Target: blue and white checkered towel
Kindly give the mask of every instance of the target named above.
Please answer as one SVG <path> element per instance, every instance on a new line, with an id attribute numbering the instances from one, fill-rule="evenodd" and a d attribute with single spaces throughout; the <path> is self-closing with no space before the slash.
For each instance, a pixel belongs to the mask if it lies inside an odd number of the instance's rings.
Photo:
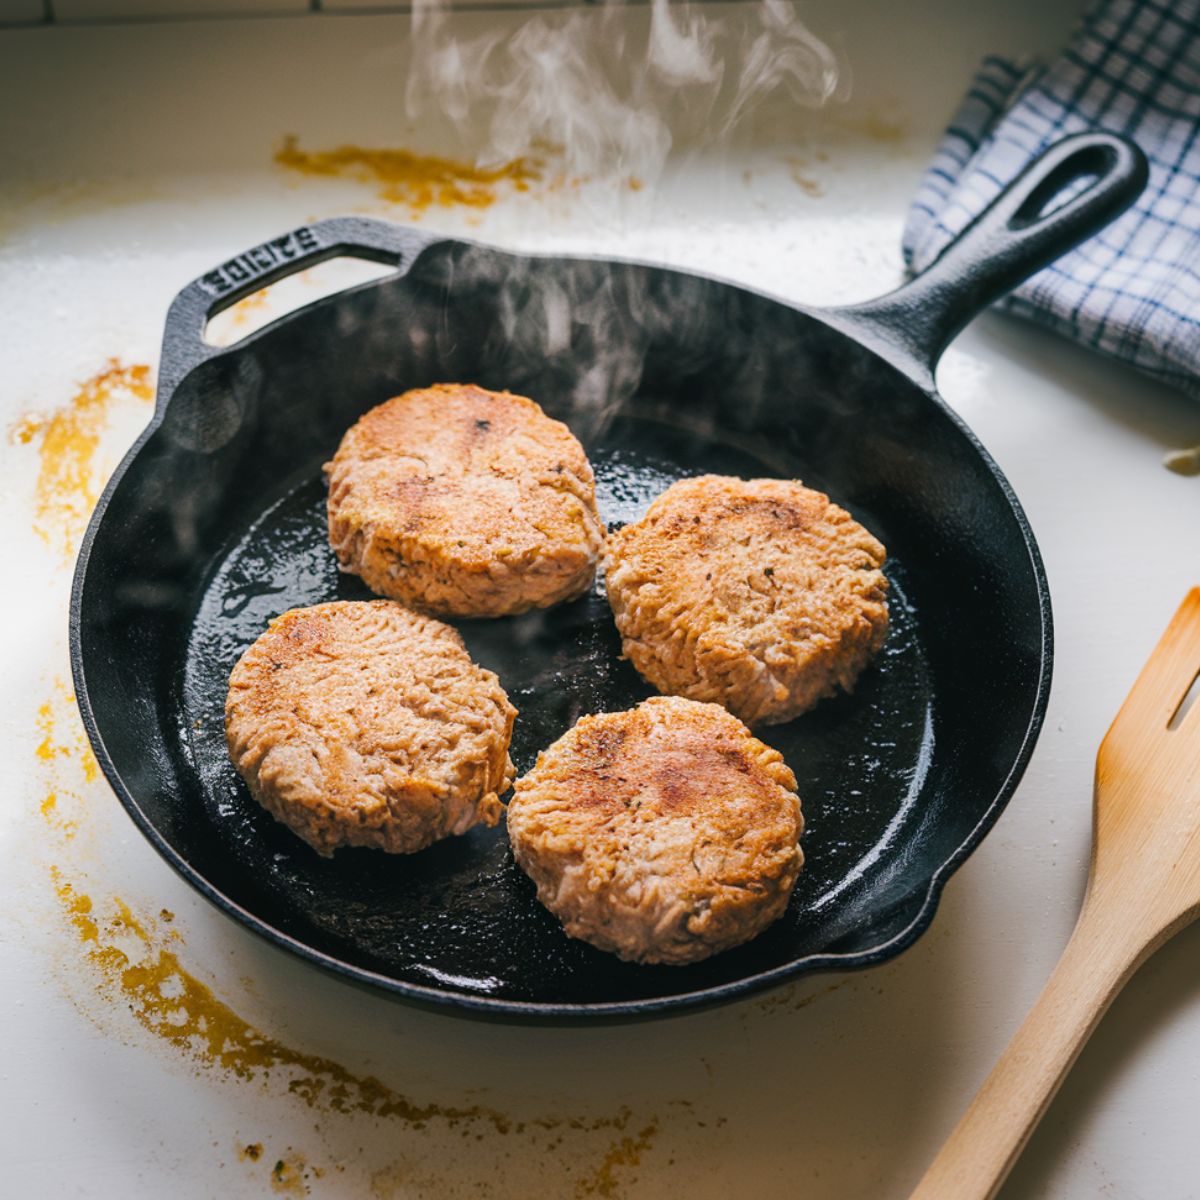
<path id="1" fill-rule="evenodd" d="M 1067 134 L 1098 128 L 1133 138 L 1147 153 L 1151 181 L 1135 206 L 1110 226 L 1030 279 L 1002 304 L 1010 310 L 1054 328 L 1081 343 L 1130 363 L 1193 394 L 1200 395 L 1200 0 L 1102 0 L 1090 10 L 1075 38 L 1051 66 L 1029 68 L 988 57 L 942 140 L 910 211 L 903 238 L 904 257 L 913 269 L 923 269 L 1045 146 Z"/>

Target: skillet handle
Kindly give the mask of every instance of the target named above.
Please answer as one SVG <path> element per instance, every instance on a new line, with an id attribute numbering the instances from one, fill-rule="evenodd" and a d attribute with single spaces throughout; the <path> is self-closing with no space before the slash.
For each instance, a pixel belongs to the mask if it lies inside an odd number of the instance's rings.
<path id="1" fill-rule="evenodd" d="M 356 257 L 407 269 L 424 248 L 444 238 L 382 220 L 360 217 L 338 217 L 300 227 L 239 254 L 187 285 L 173 301 L 167 315 L 158 381 L 159 402 L 170 396 L 180 381 L 199 364 L 225 351 L 203 341 L 208 320 L 253 292 L 305 268 L 338 256 Z"/>
<path id="2" fill-rule="evenodd" d="M 854 334 L 932 391 L 934 371 L 945 347 L 972 318 L 1035 273 L 1107 225 L 1134 202 L 1146 185 L 1149 169 L 1143 152 L 1131 141 L 1108 133 L 1094 132 L 1066 137 L 1047 148 L 922 272 L 890 294 L 861 304 L 830 310 L 836 325 Z M 1060 206 L 1042 215 L 1045 208 L 1065 187 L 1090 179 L 1090 183 Z"/>

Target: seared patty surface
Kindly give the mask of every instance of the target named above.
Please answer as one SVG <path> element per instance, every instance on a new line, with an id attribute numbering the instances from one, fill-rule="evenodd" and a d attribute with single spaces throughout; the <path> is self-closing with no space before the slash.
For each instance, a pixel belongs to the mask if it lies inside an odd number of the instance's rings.
<path id="1" fill-rule="evenodd" d="M 654 501 L 643 519 L 610 535 L 606 552 L 606 587 L 626 656 L 647 681 L 662 692 L 718 703 L 750 724 L 786 722 L 814 706 L 821 699 L 852 688 L 860 673 L 882 646 L 888 626 L 887 582 L 881 570 L 887 553 L 880 541 L 826 496 L 794 481 L 770 479 L 745 480 L 711 475 L 678 481 Z"/>
<path id="2" fill-rule="evenodd" d="M 582 448 L 565 424 L 550 418 L 529 398 L 468 385 L 443 384 L 404 393 L 370 410 L 346 434 L 326 471 L 329 483 L 328 518 L 330 540 L 342 570 L 359 575 L 373 591 L 436 615 L 475 617 L 508 615 L 578 597 L 592 583 L 605 532 L 596 511 L 594 474 Z"/>
<path id="3" fill-rule="evenodd" d="M 587 716 L 538 756 L 536 766 L 517 783 L 506 816 L 515 859 L 536 884 L 540 901 L 563 922 L 566 933 L 631 962 L 681 964 L 693 962 L 752 939 L 783 913 L 804 859 L 798 844 L 804 826 L 793 774 L 779 753 L 752 736 L 743 724 L 720 706 L 657 696 L 628 711 Z"/>
<path id="4" fill-rule="evenodd" d="M 341 846 L 369 846 L 395 853 L 412 852 L 478 824 L 496 825 L 503 809 L 499 799 L 515 773 L 508 752 L 515 712 L 495 675 L 473 663 L 455 629 L 389 601 L 329 603 L 285 612 L 247 649 L 231 673 L 225 720 L 230 757 L 257 801 L 325 857 Z"/>

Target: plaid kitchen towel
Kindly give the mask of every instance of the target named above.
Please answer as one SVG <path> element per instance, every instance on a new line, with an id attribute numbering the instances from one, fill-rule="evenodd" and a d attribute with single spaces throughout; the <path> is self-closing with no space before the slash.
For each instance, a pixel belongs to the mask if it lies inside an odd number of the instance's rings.
<path id="1" fill-rule="evenodd" d="M 1128 362 L 1195 395 L 1200 395 L 1200 0 L 1103 0 L 1090 10 L 1074 40 L 1050 66 L 1030 68 L 988 57 L 943 138 L 912 206 L 903 236 L 904 255 L 911 268 L 921 270 L 1046 146 L 1064 135 L 1098 128 L 1130 137 L 1144 149 L 1150 164 L 1150 183 L 1133 208 L 1098 234 L 1033 277 L 1002 303 L 1008 309 L 1054 328 L 1085 345 Z"/>

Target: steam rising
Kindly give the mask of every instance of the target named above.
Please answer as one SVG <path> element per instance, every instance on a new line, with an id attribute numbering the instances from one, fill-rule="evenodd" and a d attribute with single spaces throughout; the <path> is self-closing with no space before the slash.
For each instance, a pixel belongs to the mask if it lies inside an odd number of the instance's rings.
<path id="1" fill-rule="evenodd" d="M 722 6 L 651 0 L 649 6 L 625 6 L 617 0 L 585 8 L 531 15 L 517 26 L 495 26 L 469 36 L 441 7 L 441 0 L 416 0 L 406 95 L 407 116 L 430 135 L 458 135 L 481 166 L 538 154 L 571 180 L 617 180 L 636 186 L 655 183 L 667 165 L 697 148 L 723 148 L 766 99 L 776 95 L 794 106 L 818 107 L 841 95 L 843 73 L 832 50 L 806 28 L 788 0 L 766 0 Z M 682 275 L 648 276 L 598 263 L 549 263 L 510 258 L 479 248 L 424 263 L 452 312 L 467 297 L 490 313 L 491 327 L 484 341 L 465 335 L 452 341 L 479 346 L 481 361 L 460 368 L 478 381 L 529 393 L 566 417 L 586 443 L 600 438 L 634 395 L 659 388 L 645 372 L 654 347 L 670 344 L 673 371 L 687 375 L 719 345 L 745 368 L 746 377 L 727 381 L 752 409 L 761 379 L 761 330 L 729 328 L 706 285 Z M 430 367 L 439 378 L 446 374 L 449 343 Z"/>
<path id="2" fill-rule="evenodd" d="M 701 437 L 727 441 L 730 430 L 718 430 L 718 396 L 737 395 L 740 419 L 753 421 L 764 405 L 786 388 L 773 347 L 793 346 L 794 330 L 786 312 L 690 274 L 594 260 L 513 256 L 484 246 L 445 242 L 426 250 L 411 270 L 430 306 L 445 306 L 435 320 L 434 309 L 408 321 L 414 378 L 469 378 L 487 387 L 507 388 L 537 399 L 556 417 L 564 419 L 588 449 L 603 441 L 614 419 L 631 411 L 634 399 L 640 416 L 686 426 Z M 422 324 L 434 334 L 416 334 Z"/>
<path id="3" fill-rule="evenodd" d="M 513 31 L 493 30 L 468 38 L 455 37 L 438 0 L 416 0 L 406 96 L 407 114 L 416 123 L 448 119 L 461 134 L 470 125 L 486 162 L 513 159 L 539 147 L 559 157 L 566 176 L 576 179 L 616 175 L 646 183 L 658 178 L 674 146 L 720 144 L 771 94 L 783 93 L 800 106 L 818 107 L 841 93 L 839 65 L 832 51 L 805 27 L 788 0 L 760 0 L 715 12 L 703 6 L 652 0 L 648 10 L 611 2 L 585 10 L 538 14 Z"/>

